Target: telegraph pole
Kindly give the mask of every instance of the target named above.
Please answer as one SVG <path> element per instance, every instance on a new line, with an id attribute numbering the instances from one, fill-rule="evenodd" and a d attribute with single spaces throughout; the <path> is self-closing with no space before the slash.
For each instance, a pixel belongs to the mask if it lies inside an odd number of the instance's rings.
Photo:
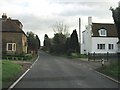
<path id="1" fill-rule="evenodd" d="M 79 18 L 79 41 L 80 53 L 81 55 L 81 18 Z"/>

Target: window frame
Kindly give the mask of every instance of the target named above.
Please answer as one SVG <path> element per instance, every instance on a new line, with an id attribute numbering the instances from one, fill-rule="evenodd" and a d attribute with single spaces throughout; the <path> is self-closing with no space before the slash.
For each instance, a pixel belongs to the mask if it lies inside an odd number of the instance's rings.
<path id="1" fill-rule="evenodd" d="M 107 36 L 107 30 L 102 28 L 103 29 L 99 29 L 99 35 L 102 36 Z"/>
<path id="2" fill-rule="evenodd" d="M 8 51 L 16 51 L 16 43 L 7 43 L 6 51 L 7 50 Z M 9 49 L 9 45 L 12 45 L 12 49 L 11 50 Z"/>
<path id="3" fill-rule="evenodd" d="M 108 48 L 109 50 L 113 50 L 114 48 L 114 44 L 108 44 Z"/>
<path id="4" fill-rule="evenodd" d="M 105 50 L 105 44 L 97 44 L 97 49 L 100 50 Z"/>

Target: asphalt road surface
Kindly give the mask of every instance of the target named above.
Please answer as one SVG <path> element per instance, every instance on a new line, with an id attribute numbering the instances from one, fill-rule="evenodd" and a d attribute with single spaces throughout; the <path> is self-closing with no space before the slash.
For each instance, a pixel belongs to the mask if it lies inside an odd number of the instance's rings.
<path id="1" fill-rule="evenodd" d="M 41 51 L 39 54 L 39 58 L 37 62 L 35 64 L 31 69 L 22 79 L 14 88 L 118 88 L 118 84 L 107 78 L 100 75 L 90 68 L 89 68 L 84 64 L 86 63 L 81 64 L 75 63 L 72 61 L 68 59 L 61 57 L 53 56 L 45 53 Z"/>

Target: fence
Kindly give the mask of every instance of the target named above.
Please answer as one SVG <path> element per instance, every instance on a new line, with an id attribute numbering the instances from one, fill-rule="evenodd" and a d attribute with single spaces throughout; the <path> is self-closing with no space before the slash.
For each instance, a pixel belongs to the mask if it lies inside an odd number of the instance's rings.
<path id="1" fill-rule="evenodd" d="M 94 60 L 102 60 L 103 59 L 108 61 L 109 60 L 119 60 L 120 58 L 120 54 L 114 53 L 88 53 L 88 61 L 92 60 L 96 61 Z"/>

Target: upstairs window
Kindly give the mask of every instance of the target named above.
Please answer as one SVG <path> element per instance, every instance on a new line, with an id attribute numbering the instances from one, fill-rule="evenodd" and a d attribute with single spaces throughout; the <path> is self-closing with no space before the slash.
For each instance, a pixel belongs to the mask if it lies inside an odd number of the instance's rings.
<path id="1" fill-rule="evenodd" d="M 107 36 L 107 30 L 105 29 L 100 29 L 99 32 L 99 36 Z"/>

